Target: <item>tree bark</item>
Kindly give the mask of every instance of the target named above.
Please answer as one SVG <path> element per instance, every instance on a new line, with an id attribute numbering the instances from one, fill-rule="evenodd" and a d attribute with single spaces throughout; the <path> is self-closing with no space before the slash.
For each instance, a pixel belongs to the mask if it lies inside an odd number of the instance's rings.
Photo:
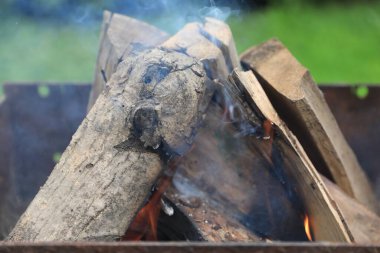
<path id="1" fill-rule="evenodd" d="M 103 19 L 100 36 L 100 44 L 95 71 L 94 80 L 89 100 L 88 109 L 89 111 L 98 97 L 105 87 L 112 74 L 116 71 L 118 64 L 124 60 L 130 53 L 138 48 L 146 47 L 146 48 L 158 45 L 169 37 L 169 35 L 155 27 L 143 22 L 124 15 L 112 13 L 108 11 L 104 11 L 103 15 Z"/>
<path id="2" fill-rule="evenodd" d="M 139 55 L 129 57 L 119 65 L 118 69 L 107 85 L 106 90 L 101 94 L 73 137 L 68 147 L 45 184 L 40 190 L 9 236 L 7 241 L 97 240 L 113 240 L 123 235 L 129 224 L 149 193 L 152 186 L 162 170 L 160 152 L 173 152 L 181 154 L 187 151 L 210 98 L 207 88 L 206 75 L 201 64 L 185 54 L 161 49 L 142 51 Z"/>

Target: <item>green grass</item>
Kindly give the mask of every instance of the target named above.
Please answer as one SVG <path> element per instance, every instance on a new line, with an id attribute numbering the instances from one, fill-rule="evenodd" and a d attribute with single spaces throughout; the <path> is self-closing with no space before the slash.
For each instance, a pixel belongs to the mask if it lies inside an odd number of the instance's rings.
<path id="1" fill-rule="evenodd" d="M 260 13 L 247 14 L 240 18 L 231 18 L 230 24 L 233 31 L 238 49 L 241 52 L 254 44 L 260 43 L 272 37 L 278 38 L 286 45 L 299 61 L 310 69 L 313 76 L 318 82 L 343 83 L 380 83 L 380 1 L 372 4 L 357 4 L 342 6 L 329 5 L 317 8 L 308 5 L 302 6 L 298 5 L 282 8 L 278 7 L 272 8 Z"/>
<path id="2" fill-rule="evenodd" d="M 258 12 L 242 14 L 239 18 L 234 17 L 229 20 L 239 52 L 273 37 L 280 39 L 301 62 L 310 69 L 313 76 L 318 82 L 343 83 L 380 83 L 380 0 L 376 3 L 337 6 L 331 5 L 318 8 L 306 5 L 277 6 Z M 37 22 L 21 18 L 5 18 L 0 24 L 0 84 L 8 81 L 17 82 L 41 81 L 46 82 L 88 82 L 92 80 L 96 58 L 100 23 L 85 27 L 78 26 L 60 26 Z"/>
<path id="3" fill-rule="evenodd" d="M 63 82 L 71 81 L 76 82 L 89 82 L 93 76 L 93 71 L 95 64 L 98 45 L 98 28 L 94 28 L 90 27 L 86 28 L 73 26 L 55 26 L 47 24 L 42 24 L 20 18 L 6 19 L 0 26 L 1 41 L 0 48 L 0 84 L 9 81 L 25 82 L 36 81 Z"/>

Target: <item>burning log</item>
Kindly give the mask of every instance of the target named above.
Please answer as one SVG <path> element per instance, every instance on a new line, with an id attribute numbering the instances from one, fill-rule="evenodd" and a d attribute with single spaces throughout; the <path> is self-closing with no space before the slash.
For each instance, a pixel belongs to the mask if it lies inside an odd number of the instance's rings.
<path id="1" fill-rule="evenodd" d="M 118 64 L 124 60 L 129 54 L 137 48 L 146 47 L 144 48 L 155 46 L 166 40 L 169 36 L 164 32 L 151 25 L 124 15 L 112 13 L 108 11 L 104 11 L 103 16 L 103 21 L 101 29 L 100 44 L 95 72 L 95 76 L 93 85 L 89 100 L 88 110 L 90 110 L 98 97 L 105 87 L 112 74 L 116 71 Z"/>
<path id="2" fill-rule="evenodd" d="M 10 235 L 8 239 L 12 241 L 26 240 L 30 241 L 53 240 L 113 240 L 122 236 L 138 210 L 144 202 L 157 177 L 162 171 L 161 158 L 155 149 L 182 154 L 186 151 L 211 95 L 206 81 L 205 68 L 211 78 L 227 75 L 228 71 L 221 50 L 202 35 L 202 24 L 193 23 L 188 25 L 181 31 L 161 45 L 161 49 L 140 52 L 137 56 L 131 55 L 120 64 L 117 71 L 113 76 L 74 136 L 72 141 L 46 183 L 39 192 Z M 205 66 L 196 61 L 188 55 L 201 59 Z M 102 61 L 102 57 L 98 56 L 98 66 Z M 208 28 L 208 32 L 212 33 L 212 28 Z M 96 90 L 91 96 L 96 97 Z M 110 43 L 102 43 L 107 47 Z M 38 211 L 42 205 L 43 211 Z M 101 56 L 104 49 L 100 49 Z"/>
<path id="3" fill-rule="evenodd" d="M 225 79 L 230 71 L 234 68 L 239 68 L 237 53 L 233 43 L 232 34 L 228 26 L 224 23 L 208 17 L 205 24 L 199 23 L 192 23 L 188 24 L 175 35 L 162 45 L 167 48 L 185 53 L 202 61 L 204 65 L 208 75 L 212 79 Z M 213 218 L 209 216 L 210 223 L 198 219 L 204 217 L 205 213 L 197 212 L 196 208 L 190 216 L 199 217 L 194 221 L 199 233 L 203 240 L 212 241 L 224 241 L 228 240 L 239 241 L 257 241 L 260 239 L 249 231 L 243 229 L 241 225 L 236 221 L 214 209 L 204 201 L 201 206 L 205 207 L 202 212 L 208 208 L 219 221 L 218 225 L 222 228 L 223 233 L 217 232 L 211 226 Z M 157 228 L 158 216 L 161 205 L 159 201 L 163 193 L 167 190 L 168 182 L 171 182 L 171 177 L 164 176 L 158 184 L 157 189 L 148 202 L 139 212 L 123 238 L 123 240 L 157 240 Z M 179 203 L 175 193 L 168 196 L 171 202 Z M 171 173 L 174 173 L 175 168 L 171 168 Z M 183 205 L 181 209 L 187 209 Z"/>
<path id="4" fill-rule="evenodd" d="M 132 50 L 134 41 L 147 45 L 157 45 L 166 36 L 157 29 L 116 15 L 111 19 L 109 13 L 105 13 L 105 24 L 103 30 L 101 48 L 99 52 L 97 77 L 89 106 L 96 101 L 47 181 L 17 224 L 7 240 L 14 241 L 87 240 L 144 239 L 157 240 L 157 219 L 162 204 L 161 199 L 171 180 L 172 167 L 178 170 L 173 187 L 166 193 L 169 200 L 192 220 L 203 240 L 218 242 L 223 241 L 259 241 L 273 238 L 261 232 L 245 219 L 251 215 L 253 207 L 258 204 L 267 206 L 270 212 L 274 213 L 270 190 L 265 192 L 265 198 L 259 198 L 258 192 L 252 187 L 257 179 L 252 176 L 252 166 L 259 168 L 263 174 L 271 172 L 273 182 L 284 192 L 281 199 L 275 199 L 281 206 L 281 211 L 291 213 L 291 223 L 299 230 L 303 239 L 351 242 L 353 238 L 345 222 L 299 142 L 280 119 L 252 73 L 233 72 L 229 82 L 219 81 L 227 78 L 232 70 L 240 67 L 231 33 L 227 25 L 217 20 L 206 18 L 205 23 L 190 23 L 172 37 L 153 49 Z M 224 126 L 227 134 L 218 139 L 223 141 L 235 134 L 231 129 L 236 127 L 239 136 L 248 147 L 248 155 L 243 154 L 244 160 L 234 167 L 223 157 L 213 154 L 219 146 L 212 142 L 208 142 L 207 136 L 216 133 L 202 128 L 196 139 L 196 134 L 201 123 L 211 125 L 218 130 L 220 117 L 229 120 L 229 126 Z M 124 22 L 158 35 L 157 40 L 151 40 L 138 31 L 133 39 L 121 36 L 119 29 Z M 187 182 L 198 193 L 195 199 L 188 198 L 180 188 L 185 188 Z M 211 146 L 209 156 L 199 155 L 198 144 Z M 213 165 L 222 169 L 209 178 L 205 174 Z M 106 80 L 117 69 L 97 99 L 99 93 L 104 85 L 99 78 Z M 212 97 L 212 101 L 205 121 L 205 112 Z M 198 160 L 211 166 L 199 167 Z M 256 194 L 253 198 L 245 192 Z M 182 179 L 189 179 L 184 185 Z M 226 206 L 227 210 L 219 207 Z"/>
<path id="5" fill-rule="evenodd" d="M 99 97 L 91 110 L 74 135 L 71 142 L 45 184 L 41 189 L 20 219 L 7 239 L 11 241 L 91 240 L 113 240 L 122 236 L 134 216 L 145 200 L 162 169 L 160 153 L 172 152 L 181 154 L 187 150 L 209 100 L 206 77 L 203 66 L 193 58 L 181 53 L 160 49 L 153 49 L 142 52 L 136 56 L 131 56 L 121 63 L 109 82 L 106 89 Z"/>
<path id="6" fill-rule="evenodd" d="M 320 91 L 319 91 L 307 69 L 302 66 L 280 42 L 276 40 L 271 40 L 261 45 L 250 49 L 241 56 L 242 62 L 256 74 L 280 116 L 298 138 L 316 168 L 323 174 L 333 179 L 348 195 L 353 197 L 376 212 L 377 206 L 375 196 L 365 175 L 355 156 L 342 134 Z"/>
<path id="7" fill-rule="evenodd" d="M 297 139 L 289 130 L 281 120 L 272 106 L 264 91 L 257 80 L 251 72 L 233 72 L 230 79 L 238 86 L 247 97 L 247 102 L 256 110 L 256 114 L 273 123 L 273 129 L 274 133 L 271 134 L 271 141 L 276 144 L 278 150 L 275 151 L 275 146 L 271 147 L 270 153 L 274 157 L 276 152 L 280 155 L 283 163 L 287 169 L 286 173 L 290 179 L 294 180 L 299 189 L 297 193 L 303 201 L 305 205 L 306 213 L 311 219 L 311 224 L 315 241 L 316 240 L 343 241 L 349 242 L 353 240 L 352 236 L 338 208 L 334 206 L 328 193 L 322 181 L 319 177 L 315 169 Z"/>
<path id="8" fill-rule="evenodd" d="M 254 77 L 241 72 L 234 72 L 230 83 L 222 84 L 217 93 L 224 98 L 222 102 L 214 98 L 207 111 L 207 115 L 203 125 L 195 139 L 193 148 L 180 162 L 167 196 L 191 219 L 205 240 L 214 241 L 258 241 L 267 239 L 274 240 L 307 240 L 305 232 L 306 228 L 310 231 L 309 235 L 311 240 L 351 241 L 352 237 L 341 215 L 300 145 L 276 114 L 260 85 Z M 248 234 L 235 234 L 234 238 L 226 236 L 236 229 Z M 281 217 L 275 215 L 276 209 L 281 206 Z M 231 222 L 238 225 L 232 229 L 227 226 Z M 304 228 L 303 219 L 308 220 L 309 224 Z"/>

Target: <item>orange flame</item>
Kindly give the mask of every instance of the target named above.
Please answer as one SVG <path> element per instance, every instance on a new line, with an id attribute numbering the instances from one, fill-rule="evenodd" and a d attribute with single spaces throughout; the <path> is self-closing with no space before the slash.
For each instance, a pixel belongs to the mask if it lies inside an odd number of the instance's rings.
<path id="1" fill-rule="evenodd" d="M 160 180 L 155 190 L 144 207 L 138 212 L 125 234 L 121 239 L 123 241 L 138 241 L 142 240 L 149 241 L 158 241 L 157 228 L 158 220 L 161 208 L 161 200 L 163 193 L 167 190 L 171 183 L 173 175 L 177 166 L 178 162 L 174 159 L 169 165 L 167 172 Z"/>
<path id="2" fill-rule="evenodd" d="M 130 225 L 126 233 L 122 238 L 122 240 L 131 241 L 138 241 L 142 240 L 151 241 L 157 241 L 157 227 L 158 219 L 161 207 L 160 198 L 161 200 L 161 195 L 160 191 L 155 191 L 152 195 L 148 202 L 138 213 Z"/>
<path id="3" fill-rule="evenodd" d="M 309 241 L 313 241 L 312 237 L 311 232 L 310 226 L 309 219 L 308 215 L 305 215 L 304 220 L 304 224 L 305 232 Z"/>

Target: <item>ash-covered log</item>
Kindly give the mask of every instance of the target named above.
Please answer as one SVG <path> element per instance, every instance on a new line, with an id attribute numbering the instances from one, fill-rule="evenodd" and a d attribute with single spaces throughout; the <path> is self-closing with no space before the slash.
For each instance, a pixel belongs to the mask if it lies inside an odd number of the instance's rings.
<path id="1" fill-rule="evenodd" d="M 131 56 L 119 65 L 118 70 L 109 81 L 105 90 L 99 97 L 73 137 L 68 147 L 45 184 L 40 190 L 9 236 L 7 241 L 96 240 L 113 240 L 122 236 L 135 214 L 144 202 L 163 167 L 162 153 L 170 152 L 182 154 L 188 149 L 210 98 L 208 91 L 206 74 L 201 63 L 182 53 L 161 49 L 154 49 L 141 52 L 136 56 Z"/>
<path id="2" fill-rule="evenodd" d="M 204 70 L 212 78 L 226 77 L 228 73 L 228 66 L 232 69 L 238 60 L 236 52 L 230 52 L 229 63 L 224 59 L 223 53 L 217 45 L 209 40 L 213 38 L 214 29 L 230 30 L 224 23 L 208 19 L 214 24 L 205 31 L 204 25 L 200 23 L 192 23 L 161 45 L 159 49 L 123 52 L 124 56 L 130 54 L 119 66 L 117 71 L 108 83 L 104 92 L 96 99 L 99 90 L 95 87 L 91 100 L 97 101 L 78 130 L 68 148 L 46 183 L 17 224 L 8 239 L 13 241 L 72 240 L 113 240 L 121 237 L 148 195 L 157 177 L 163 171 L 161 152 L 183 154 L 191 143 L 202 115 L 212 94 Z M 120 44 L 130 49 L 131 41 L 111 33 L 106 22 L 103 26 L 106 33 L 102 35 L 104 40 L 98 58 L 98 66 L 104 64 L 104 57 L 115 60 L 113 51 L 120 52 Z M 225 36 L 219 44 L 227 52 L 229 45 L 224 46 L 224 42 L 231 44 L 232 37 Z M 118 39 L 120 43 L 108 44 L 107 35 Z M 118 48 L 110 50 L 111 55 L 103 54 L 105 47 Z M 111 74 L 116 65 L 106 61 L 111 66 L 107 72 Z M 120 22 L 131 21 L 117 16 Z M 38 210 L 42 205 L 45 211 L 40 214 Z M 99 86 L 102 82 L 95 82 L 95 86 Z M 106 21 L 109 14 L 105 13 Z M 196 48 L 204 50 L 199 52 Z"/>
<path id="3" fill-rule="evenodd" d="M 123 61 L 129 54 L 139 48 L 146 48 L 156 46 L 166 40 L 169 36 L 168 34 L 151 25 L 124 15 L 104 11 L 103 15 L 103 19 L 100 36 L 100 43 L 95 72 L 94 81 L 89 99 L 88 110 L 90 110 L 100 93 L 102 92 L 111 76 L 116 70 L 119 63 Z"/>

